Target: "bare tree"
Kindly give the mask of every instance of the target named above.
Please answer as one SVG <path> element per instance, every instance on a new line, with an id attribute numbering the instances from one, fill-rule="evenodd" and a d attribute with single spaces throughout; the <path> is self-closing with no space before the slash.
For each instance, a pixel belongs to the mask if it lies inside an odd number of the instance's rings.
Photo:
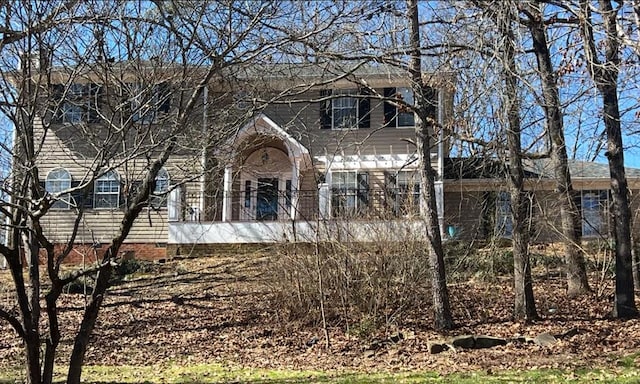
<path id="1" fill-rule="evenodd" d="M 444 255 L 437 209 L 435 186 L 436 176 L 430 160 L 431 147 L 430 138 L 435 122 L 430 118 L 427 94 L 428 88 L 424 81 L 422 66 L 422 59 L 419 12 L 417 0 L 409 0 L 407 4 L 407 18 L 410 22 L 411 32 L 409 40 L 410 56 L 409 72 L 415 99 L 415 111 L 417 116 L 415 129 L 417 153 L 421 163 L 421 181 L 420 185 L 422 193 L 420 195 L 421 205 L 425 207 L 425 217 L 427 224 L 427 249 L 431 272 L 431 281 L 433 300 L 435 328 L 441 330 L 453 328 L 453 320 L 450 308 L 444 262 Z"/>
<path id="2" fill-rule="evenodd" d="M 631 228 L 631 212 L 629 204 L 628 188 L 625 173 L 620 110 L 618 95 L 618 78 L 620 70 L 620 41 L 616 19 L 619 8 L 614 8 L 610 0 L 601 0 L 597 2 L 597 12 L 601 22 L 596 22 L 593 16 L 594 6 L 590 1 L 580 0 L 578 12 L 587 68 L 602 98 L 603 116 L 607 139 L 607 150 L 605 154 L 608 159 L 611 178 L 611 186 L 613 205 L 613 229 L 616 267 L 615 304 L 613 315 L 620 318 L 634 317 L 638 315 L 633 288 Z M 597 28 L 603 37 L 599 40 L 594 32 Z M 603 47 L 604 52 L 599 52 L 598 47 Z"/>
<path id="3" fill-rule="evenodd" d="M 271 47 L 255 32 L 273 11 L 267 2 L 249 10 L 224 3 L 158 2 L 159 6 L 105 1 L 91 2 L 19 2 L 3 3 L 2 57 L 0 108 L 13 125 L 14 144 L 3 148 L 13 159 L 11 174 L 2 191 L 9 197 L 0 201 L 0 209 L 6 217 L 7 244 L 0 248 L 13 277 L 15 302 L 0 309 L 0 318 L 10 324 L 24 345 L 27 383 L 51 383 L 61 338 L 58 302 L 66 285 L 78 279 L 94 275 L 95 281 L 76 333 L 68 336 L 73 339 L 66 382 L 79 384 L 86 352 L 120 255 L 121 246 L 154 196 L 158 174 L 167 165 L 182 174 L 177 183 L 189 181 L 202 175 L 200 161 L 203 149 L 211 148 L 227 139 L 230 114 L 223 111 L 206 112 L 204 96 L 210 88 L 215 90 L 208 101 L 227 100 L 229 88 L 222 80 L 234 66 L 243 65 Z M 116 204 L 110 212 L 118 224 L 105 250 L 88 267 L 63 267 L 86 228 L 85 212 L 94 182 L 115 170 L 122 171 L 121 181 L 128 197 L 122 205 Z M 54 160 L 68 162 L 75 170 L 75 182 L 56 192 L 48 191 L 41 169 L 50 169 Z M 63 216 L 70 229 L 61 243 L 49 218 Z M 28 274 L 23 275 L 24 260 Z"/>
<path id="4" fill-rule="evenodd" d="M 580 220 L 580 216 L 570 174 L 563 122 L 563 116 L 557 81 L 547 38 L 547 29 L 540 4 L 531 2 L 527 4 L 519 4 L 520 8 L 528 18 L 524 22 L 530 33 L 532 40 L 533 48 L 537 61 L 538 72 L 541 82 L 544 109 L 546 121 L 546 127 L 550 141 L 550 155 L 555 176 L 556 189 L 559 199 L 561 221 L 562 239 L 564 246 L 568 288 L 567 292 L 570 297 L 579 295 L 588 292 L 589 288 L 584 258 L 580 245 L 580 237 L 578 231 Z"/>

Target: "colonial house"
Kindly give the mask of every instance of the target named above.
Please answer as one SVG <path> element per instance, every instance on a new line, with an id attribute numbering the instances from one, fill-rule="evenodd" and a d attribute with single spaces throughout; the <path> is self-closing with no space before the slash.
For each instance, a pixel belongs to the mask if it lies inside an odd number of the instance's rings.
<path id="1" fill-rule="evenodd" d="M 142 258 L 159 258 L 173 255 L 212 252 L 220 245 L 327 241 L 395 241 L 424 239 L 424 225 L 421 218 L 419 175 L 414 142 L 415 116 L 404 105 L 413 103 L 413 94 L 406 74 L 383 65 L 361 68 L 349 75 L 329 75 L 327 71 L 299 66 L 277 66 L 260 74 L 233 74 L 235 89 L 225 78 L 215 82 L 202 94 L 202 100 L 192 112 L 193 131 L 205 136 L 193 136 L 159 173 L 153 197 L 122 247 Z M 94 79 L 52 87 L 53 100 L 59 100 L 55 112 L 44 118 L 48 126 L 38 167 L 47 192 L 59 198 L 43 223 L 54 240 L 64 244 L 78 224 L 77 246 L 99 252 L 118 229 L 121 207 L 135 190 L 141 172 L 148 166 L 144 156 L 114 159 L 108 171 L 99 174 L 86 189 L 73 190 L 86 179 L 94 157 L 83 135 L 98 134 L 112 100 L 132 106 L 128 135 L 123 136 L 122 145 L 151 142 L 148 138 L 135 142 L 136 127 L 145 127 L 144 132 L 168 119 L 182 99 L 174 95 L 176 85 L 161 76 L 143 91 L 134 84 L 122 80 L 118 88 L 129 87 L 126 98 L 121 91 L 110 93 Z M 510 235 L 508 195 L 504 191 L 504 170 L 491 161 L 449 158 L 453 114 L 454 76 L 446 73 L 428 78 L 431 118 L 437 123 L 432 136 L 431 165 L 437 171 L 436 196 L 441 229 L 445 239 L 468 239 Z M 579 192 L 584 236 L 607 236 L 608 177 L 601 165 L 573 162 L 572 167 L 574 185 Z M 558 239 L 557 212 L 554 208 L 553 185 L 548 166 L 542 162 L 528 164 L 527 187 L 532 193 L 535 239 L 539 241 Z M 215 146 L 202 142 L 204 137 L 225 132 Z M 633 188 L 638 188 L 639 170 L 629 170 Z M 81 224 L 74 221 L 77 206 L 85 209 Z M 234 115 L 223 123 L 211 116 Z"/>

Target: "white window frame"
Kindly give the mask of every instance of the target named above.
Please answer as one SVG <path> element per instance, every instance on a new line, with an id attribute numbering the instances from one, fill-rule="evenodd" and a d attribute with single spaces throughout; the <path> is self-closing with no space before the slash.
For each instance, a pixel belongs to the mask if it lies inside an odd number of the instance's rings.
<path id="1" fill-rule="evenodd" d="M 51 208 L 54 209 L 70 209 L 70 193 L 59 195 L 61 191 L 67 190 L 71 188 L 72 178 L 70 172 L 63 168 L 57 168 L 50 171 L 47 176 L 45 182 L 45 190 L 50 194 L 56 196 L 57 200 L 53 204 Z"/>
<path id="2" fill-rule="evenodd" d="M 166 208 L 167 206 L 167 193 L 169 192 L 170 182 L 170 176 L 168 171 L 163 167 L 158 172 L 155 179 L 155 186 L 154 190 L 151 195 L 149 201 L 150 206 L 155 209 Z"/>
<path id="3" fill-rule="evenodd" d="M 359 121 L 359 99 L 355 96 L 359 94 L 357 89 L 345 89 L 341 90 L 336 90 L 334 93 L 335 98 L 331 99 L 331 122 L 332 130 L 351 130 L 358 129 Z M 354 111 L 353 119 L 348 124 L 342 125 L 336 124 L 337 118 L 336 112 L 345 111 L 350 111 Z M 353 114 L 349 112 L 346 116 L 350 116 Z M 343 116 L 342 120 L 345 120 Z"/>
<path id="4" fill-rule="evenodd" d="M 581 190 L 581 215 L 582 237 L 600 237 L 606 235 L 608 230 L 608 225 L 607 218 L 609 215 L 609 205 L 610 203 L 608 190 Z"/>
<path id="5" fill-rule="evenodd" d="M 94 195 L 93 197 L 94 209 L 117 209 L 120 205 L 120 200 L 121 188 L 119 175 L 115 170 L 111 170 L 96 179 L 94 185 Z M 101 204 L 100 201 L 111 202 L 114 195 L 116 199 L 115 206 L 111 203 L 107 204 Z M 112 197 L 107 199 L 103 198 L 107 196 Z"/>
<path id="6" fill-rule="evenodd" d="M 88 121 L 89 110 L 91 105 L 91 84 L 77 83 L 72 83 L 69 87 L 64 101 L 62 107 L 62 122 L 66 124 L 77 124 Z"/>
<path id="7" fill-rule="evenodd" d="M 414 128 L 416 119 L 415 114 L 412 110 L 406 111 L 402 111 L 402 103 L 396 108 L 396 128 L 403 129 L 410 128 Z M 396 87 L 396 93 L 397 97 L 404 101 L 408 104 L 415 105 L 415 99 L 413 89 L 409 87 Z M 406 117 L 411 116 L 411 124 L 401 124 L 401 117 Z"/>
<path id="8" fill-rule="evenodd" d="M 349 170 L 343 171 L 331 171 L 331 177 L 330 184 L 332 200 L 332 217 L 350 217 L 357 216 L 364 212 L 369 206 L 370 193 L 368 187 L 369 177 L 369 173 L 364 171 Z M 367 187 L 366 191 L 363 187 L 361 180 L 364 176 L 366 179 Z M 366 199 L 365 207 L 361 206 L 361 200 Z M 339 197 L 344 205 L 337 205 Z"/>
<path id="9" fill-rule="evenodd" d="M 495 224 L 495 229 L 494 233 L 500 238 L 511 238 L 513 233 L 513 219 L 510 193 L 507 191 L 499 191 L 496 197 L 495 214 L 496 219 Z"/>

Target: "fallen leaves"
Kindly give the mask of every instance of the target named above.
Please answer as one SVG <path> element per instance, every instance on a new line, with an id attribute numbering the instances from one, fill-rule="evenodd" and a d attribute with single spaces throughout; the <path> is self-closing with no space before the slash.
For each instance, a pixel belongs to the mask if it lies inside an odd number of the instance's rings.
<path id="1" fill-rule="evenodd" d="M 535 281 L 536 301 L 542 320 L 531 324 L 516 323 L 510 320 L 513 293 L 509 279 L 501 279 L 488 285 L 480 281 L 456 284 L 451 286 L 452 306 L 459 328 L 447 335 L 438 334 L 431 329 L 432 320 L 428 309 L 418 308 L 406 318 L 364 340 L 347 333 L 338 323 L 328 329 L 331 346 L 327 348 L 323 331 L 314 325 L 283 322 L 271 305 L 261 278 L 261 271 L 268 267 L 266 259 L 249 256 L 240 256 L 233 258 L 199 258 L 166 263 L 153 274 L 114 287 L 108 295 L 87 355 L 87 364 L 114 365 L 155 365 L 173 362 L 188 364 L 227 363 L 259 368 L 328 370 L 343 369 L 363 371 L 384 370 L 426 370 L 444 373 L 473 370 L 492 372 L 508 369 L 600 367 L 614 369 L 624 357 L 640 351 L 640 320 L 619 321 L 605 319 L 612 303 L 594 295 L 571 299 L 565 298 L 563 282 L 557 278 Z M 546 346 L 527 343 L 510 343 L 488 349 L 447 351 L 437 355 L 429 354 L 429 342 L 463 334 L 484 335 L 512 339 L 519 336 L 533 338 L 540 334 L 561 335 L 572 329 L 580 330 Z M 71 337 L 77 328 L 84 302 L 82 295 L 64 295 L 60 303 L 63 338 L 60 349 L 59 361 L 64 364 L 72 345 Z M 6 323 L 0 323 L 0 367 L 20 364 L 22 357 L 21 344 Z M 639 364 L 632 357 L 626 364 Z M 3 294 L 2 300 L 11 300 Z"/>

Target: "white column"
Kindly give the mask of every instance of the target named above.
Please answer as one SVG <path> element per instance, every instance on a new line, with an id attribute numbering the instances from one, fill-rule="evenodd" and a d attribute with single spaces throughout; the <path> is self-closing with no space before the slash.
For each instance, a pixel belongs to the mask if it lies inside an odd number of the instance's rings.
<path id="1" fill-rule="evenodd" d="M 175 187 L 169 192 L 167 204 L 168 212 L 168 220 L 173 222 L 181 220 L 182 204 L 181 187 Z"/>
<path id="2" fill-rule="evenodd" d="M 436 202 L 441 238 L 444 238 L 444 190 L 442 181 L 436 181 L 435 184 Z"/>
<path id="3" fill-rule="evenodd" d="M 319 214 L 321 219 L 330 219 L 331 215 L 331 192 L 328 183 L 322 183 L 318 185 L 319 210 Z"/>
<path id="4" fill-rule="evenodd" d="M 291 190 L 291 199 L 290 216 L 291 220 L 296 220 L 298 210 L 299 194 L 300 184 L 299 186 L 300 179 L 299 175 L 300 169 L 300 159 L 294 159 L 292 167 Z"/>
<path id="5" fill-rule="evenodd" d="M 223 196 L 222 217 L 222 221 L 225 222 L 231 221 L 231 213 L 232 185 L 232 167 L 230 166 L 225 167 L 223 185 Z"/>

